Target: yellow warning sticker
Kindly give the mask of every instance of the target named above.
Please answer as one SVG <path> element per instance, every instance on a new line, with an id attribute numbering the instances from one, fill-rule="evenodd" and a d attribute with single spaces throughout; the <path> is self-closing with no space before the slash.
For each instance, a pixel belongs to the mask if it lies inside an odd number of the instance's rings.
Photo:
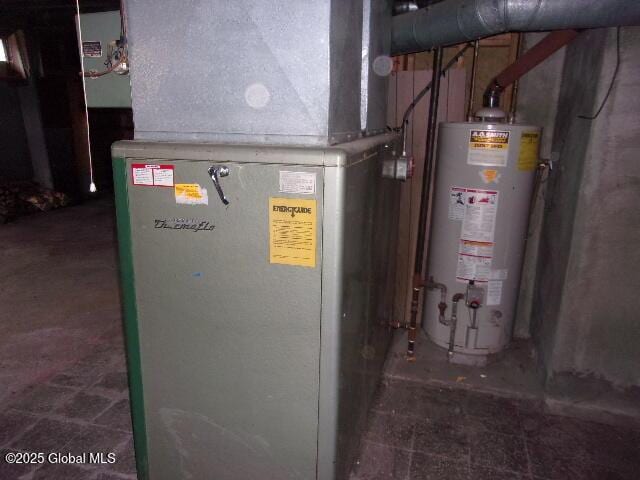
<path id="1" fill-rule="evenodd" d="M 198 184 L 175 184 L 174 188 L 176 203 L 181 204 L 188 204 L 192 205 L 203 204 L 207 205 L 208 201 L 207 190 Z"/>
<path id="2" fill-rule="evenodd" d="M 535 170 L 539 162 L 538 154 L 539 150 L 539 132 L 523 132 L 521 136 L 520 149 L 517 166 L 520 171 L 531 171 Z"/>
<path id="3" fill-rule="evenodd" d="M 495 166 L 503 167 L 507 165 L 509 142 L 510 132 L 498 130 L 474 130 L 470 130 L 467 163 L 472 165 Z"/>
<path id="4" fill-rule="evenodd" d="M 303 199 L 270 197 L 269 204 L 270 263 L 310 267 L 316 267 L 316 254 L 317 200 Z"/>

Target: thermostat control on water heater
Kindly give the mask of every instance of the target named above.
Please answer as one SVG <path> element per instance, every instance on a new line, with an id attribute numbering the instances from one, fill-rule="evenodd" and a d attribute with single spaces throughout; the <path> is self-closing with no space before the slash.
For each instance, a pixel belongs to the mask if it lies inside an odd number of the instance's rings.
<path id="1" fill-rule="evenodd" d="M 484 289 L 479 286 L 475 285 L 474 281 L 470 281 L 467 287 L 466 294 L 466 306 L 475 309 L 480 308 L 483 304 L 484 293 Z"/>

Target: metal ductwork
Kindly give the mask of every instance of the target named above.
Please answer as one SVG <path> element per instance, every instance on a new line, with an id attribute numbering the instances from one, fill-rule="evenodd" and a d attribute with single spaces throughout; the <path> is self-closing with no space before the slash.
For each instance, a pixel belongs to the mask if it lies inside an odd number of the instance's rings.
<path id="1" fill-rule="evenodd" d="M 633 0 L 574 0 L 570 1 L 548 0 L 447 0 L 417 11 L 394 17 L 392 28 L 392 54 L 396 55 L 432 49 L 441 46 L 451 45 L 512 31 L 520 32 L 596 28 L 618 26 L 640 25 L 640 2 Z"/>

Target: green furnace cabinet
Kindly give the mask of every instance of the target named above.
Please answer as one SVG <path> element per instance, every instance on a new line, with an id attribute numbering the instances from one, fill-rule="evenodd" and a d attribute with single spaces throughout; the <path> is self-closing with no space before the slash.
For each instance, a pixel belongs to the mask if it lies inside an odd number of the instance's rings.
<path id="1" fill-rule="evenodd" d="M 332 147 L 285 147 L 167 143 L 132 141 L 115 143 L 113 151 L 125 323 L 137 465 L 141 480 L 346 479 L 356 453 L 361 430 L 378 381 L 391 335 L 389 324 L 392 317 L 400 182 L 382 175 L 392 167 L 397 151 L 396 136 L 382 135 Z"/>

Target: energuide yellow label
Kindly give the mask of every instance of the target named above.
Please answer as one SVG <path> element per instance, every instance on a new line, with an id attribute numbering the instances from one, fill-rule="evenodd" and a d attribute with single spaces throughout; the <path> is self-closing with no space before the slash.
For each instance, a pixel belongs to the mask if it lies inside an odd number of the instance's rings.
<path id="1" fill-rule="evenodd" d="M 270 197 L 269 202 L 270 263 L 310 267 L 316 267 L 316 258 L 317 204 L 316 200 Z"/>
<path id="2" fill-rule="evenodd" d="M 517 166 L 520 171 L 534 171 L 538 165 L 539 137 L 540 136 L 538 132 L 523 132 L 521 136 L 520 149 Z"/>

